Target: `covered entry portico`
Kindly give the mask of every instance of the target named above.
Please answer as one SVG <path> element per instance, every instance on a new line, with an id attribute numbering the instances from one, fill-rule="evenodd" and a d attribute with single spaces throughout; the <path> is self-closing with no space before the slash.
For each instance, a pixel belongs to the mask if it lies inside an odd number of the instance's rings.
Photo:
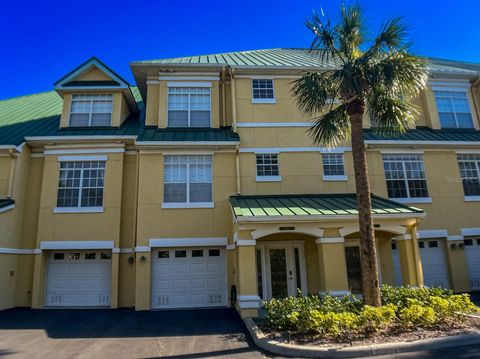
<path id="1" fill-rule="evenodd" d="M 296 295 L 299 290 L 303 295 L 326 292 L 336 295 L 343 295 L 352 291 L 352 265 L 349 257 L 351 248 L 358 247 L 358 216 L 356 200 L 356 194 L 328 194 L 323 195 L 279 195 L 257 196 L 231 196 L 230 201 L 234 217 L 234 227 L 233 242 L 229 247 L 233 250 L 235 279 L 237 294 L 236 305 L 242 316 L 256 316 L 262 300 Z M 377 240 L 377 253 L 379 260 L 380 276 L 384 283 L 395 284 L 395 277 L 392 253 L 392 238 L 398 250 L 401 266 L 402 285 L 423 285 L 422 271 L 416 235 L 418 220 L 425 216 L 422 211 L 372 194 L 372 206 Z"/>

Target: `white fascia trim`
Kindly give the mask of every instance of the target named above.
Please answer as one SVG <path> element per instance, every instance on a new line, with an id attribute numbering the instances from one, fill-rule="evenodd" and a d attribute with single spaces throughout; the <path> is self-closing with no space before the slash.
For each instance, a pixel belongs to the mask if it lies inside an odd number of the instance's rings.
<path id="1" fill-rule="evenodd" d="M 480 141 L 419 141 L 385 140 L 366 140 L 364 144 L 381 145 L 435 145 L 458 146 L 480 146 Z"/>
<path id="2" fill-rule="evenodd" d="M 274 104 L 276 103 L 276 99 L 275 98 L 269 99 L 258 99 L 252 98 L 251 103 L 254 104 Z"/>
<path id="3" fill-rule="evenodd" d="M 150 247 L 185 247 L 208 246 L 219 246 L 226 247 L 229 240 L 225 237 L 200 237 L 198 238 L 166 238 L 150 239 L 149 242 Z"/>
<path id="4" fill-rule="evenodd" d="M 237 123 L 237 128 L 257 128 L 268 127 L 266 128 L 273 127 L 308 127 L 312 126 L 312 123 L 308 122 L 241 122 Z"/>
<path id="5" fill-rule="evenodd" d="M 120 254 L 129 254 L 133 253 L 133 249 L 131 248 L 118 248 Z"/>
<path id="6" fill-rule="evenodd" d="M 0 254 L 36 254 L 35 249 L 27 249 L 9 248 L 0 248 Z"/>
<path id="7" fill-rule="evenodd" d="M 463 235 L 451 235 L 453 236 L 448 236 L 447 239 L 449 241 L 453 241 L 464 240 L 464 239 Z"/>
<path id="8" fill-rule="evenodd" d="M 412 238 L 413 237 L 409 234 L 402 234 L 404 235 L 400 235 L 393 238 L 398 241 L 401 240 L 411 240 Z"/>
<path id="9" fill-rule="evenodd" d="M 394 150 L 381 150 L 380 153 L 383 154 L 401 154 L 405 153 L 412 154 L 424 154 L 424 151 L 422 150 L 403 149 L 396 149 Z"/>
<path id="10" fill-rule="evenodd" d="M 71 150 L 73 149 L 67 150 L 69 149 L 61 150 L 46 150 L 44 151 L 44 155 L 60 155 L 81 154 L 88 154 L 109 153 L 124 153 L 126 149 L 122 148 L 112 148 L 110 149 L 79 149 Z"/>
<path id="11" fill-rule="evenodd" d="M 13 145 L 0 145 L 0 149 L 13 149 L 20 153 L 21 153 L 25 144 L 25 142 L 23 142 L 23 143 L 17 146 Z"/>
<path id="12" fill-rule="evenodd" d="M 167 87 L 212 87 L 212 83 L 210 82 L 167 82 Z"/>
<path id="13" fill-rule="evenodd" d="M 59 249 L 66 250 L 75 249 L 73 250 L 88 249 L 114 249 L 114 241 L 44 241 L 40 243 L 40 249 L 45 250 L 55 250 Z"/>
<path id="14" fill-rule="evenodd" d="M 146 253 L 151 251 L 150 247 L 142 246 L 136 246 L 135 248 L 135 252 L 140 253 Z"/>
<path id="15" fill-rule="evenodd" d="M 282 181 L 282 176 L 256 176 L 256 182 L 278 182 Z"/>
<path id="16" fill-rule="evenodd" d="M 101 155 L 103 156 L 59 156 L 58 159 L 59 162 L 64 162 L 93 161 L 107 161 L 109 156 L 105 156 Z"/>
<path id="17" fill-rule="evenodd" d="M 162 203 L 161 208 L 167 209 L 184 208 L 214 208 L 214 202 L 193 202 L 191 203 Z"/>
<path id="18" fill-rule="evenodd" d="M 299 147 L 297 148 L 240 148 L 238 152 L 245 153 L 271 153 L 294 152 L 308 152 L 331 153 L 343 153 L 349 151 L 351 151 L 351 147 L 342 147 L 330 148 L 308 147 Z"/>
<path id="19" fill-rule="evenodd" d="M 302 77 L 298 75 L 236 75 L 233 77 L 238 78 L 257 79 L 275 79 L 279 78 L 290 79 L 296 79 Z"/>
<path id="20" fill-rule="evenodd" d="M 480 228 L 461 228 L 461 232 L 462 236 L 476 236 L 480 235 Z"/>
<path id="21" fill-rule="evenodd" d="M 102 213 L 104 212 L 104 208 L 102 207 L 55 207 L 53 210 L 54 213 Z"/>
<path id="22" fill-rule="evenodd" d="M 344 175 L 323 175 L 322 179 L 324 180 L 322 181 L 348 181 L 348 176 Z"/>
<path id="23" fill-rule="evenodd" d="M 480 196 L 464 196 L 464 200 L 467 202 L 473 202 L 480 201 Z"/>
<path id="24" fill-rule="evenodd" d="M 135 143 L 140 146 L 230 146 L 235 146 L 240 144 L 240 141 L 139 141 Z"/>
<path id="25" fill-rule="evenodd" d="M 235 245 L 238 246 L 255 246 L 256 244 L 256 240 L 252 239 L 253 240 L 238 239 L 235 241 Z"/>
<path id="26" fill-rule="evenodd" d="M 161 81 L 178 81 L 176 80 L 183 81 L 219 81 L 221 77 L 217 76 L 176 76 L 178 77 L 172 76 L 160 76 L 159 79 Z M 169 87 L 176 87 L 175 82 L 170 82 L 166 85 Z M 187 86 L 190 87 L 201 87 L 197 85 L 193 86 Z M 210 83 L 209 86 L 200 86 L 203 87 L 211 87 Z M 187 87 L 185 86 L 177 86 L 180 87 Z M 198 82 L 194 82 L 195 85 Z M 173 85 L 168 85 L 170 84 L 175 84 Z"/>
<path id="27" fill-rule="evenodd" d="M 441 229 L 437 230 L 422 230 L 417 232 L 418 237 L 419 239 L 438 238 L 444 238 L 448 237 L 448 231 L 444 229 Z"/>
<path id="28" fill-rule="evenodd" d="M 326 238 L 316 238 L 315 241 L 316 244 L 328 244 L 339 243 L 343 243 L 345 242 L 344 237 L 332 237 L 328 238 L 328 237 Z"/>
<path id="29" fill-rule="evenodd" d="M 215 155 L 215 151 L 195 150 L 162 150 L 159 152 L 163 155 L 198 155 L 213 156 Z"/>
<path id="30" fill-rule="evenodd" d="M 229 250 L 234 250 L 235 248 L 235 244 L 227 244 L 226 249 Z"/>
<path id="31" fill-rule="evenodd" d="M 389 198 L 390 200 L 405 204 L 408 204 L 413 203 L 411 204 L 420 203 L 432 203 L 432 198 L 430 197 L 415 197 L 413 198 Z"/>
<path id="32" fill-rule="evenodd" d="M 480 150 L 459 150 L 455 151 L 455 153 L 460 154 L 480 154 Z"/>
<path id="33" fill-rule="evenodd" d="M 135 135 L 116 136 L 100 135 L 95 135 L 93 136 L 33 136 L 25 137 L 25 141 L 51 141 L 72 140 L 134 140 L 138 137 Z"/>
<path id="34" fill-rule="evenodd" d="M 11 204 L 11 205 L 6 206 L 2 208 L 0 208 L 0 213 L 2 213 L 10 210 L 15 208 L 15 204 Z"/>

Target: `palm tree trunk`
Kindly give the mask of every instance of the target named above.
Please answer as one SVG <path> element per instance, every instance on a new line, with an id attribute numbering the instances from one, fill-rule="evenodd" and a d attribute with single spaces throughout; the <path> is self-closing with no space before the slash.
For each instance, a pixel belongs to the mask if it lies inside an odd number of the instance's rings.
<path id="1" fill-rule="evenodd" d="M 361 261 L 363 301 L 365 305 L 377 306 L 381 306 L 381 300 L 379 286 L 377 260 L 374 230 L 371 211 L 371 199 L 365 148 L 363 134 L 363 125 L 362 120 L 363 116 L 363 112 L 350 113 L 352 149 L 357 197 L 359 216 L 360 241 Z"/>

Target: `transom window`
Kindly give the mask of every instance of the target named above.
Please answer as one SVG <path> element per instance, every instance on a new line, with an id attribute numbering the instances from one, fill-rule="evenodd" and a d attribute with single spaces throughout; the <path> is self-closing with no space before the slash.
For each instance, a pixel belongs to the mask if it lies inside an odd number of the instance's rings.
<path id="1" fill-rule="evenodd" d="M 165 156 L 164 173 L 164 202 L 169 203 L 205 203 L 212 202 L 212 157 L 204 155 L 193 155 L 191 156 Z"/>
<path id="2" fill-rule="evenodd" d="M 270 100 L 274 100 L 274 96 L 273 79 L 252 79 L 252 91 L 253 99 L 266 102 Z"/>
<path id="3" fill-rule="evenodd" d="M 168 87 L 168 127 L 209 127 L 211 122 L 210 120 L 211 114 L 211 89 L 207 87 Z"/>
<path id="4" fill-rule="evenodd" d="M 473 124 L 471 112 L 467 94 L 466 92 L 448 91 L 434 91 L 435 98 L 439 114 L 441 126 L 445 128 L 473 128 Z"/>
<path id="5" fill-rule="evenodd" d="M 113 103 L 113 94 L 74 94 L 72 97 L 69 122 L 70 126 L 111 126 Z"/>
<path id="6" fill-rule="evenodd" d="M 388 194 L 390 198 L 421 198 L 428 197 L 427 183 L 425 176 L 424 165 L 422 155 L 418 154 L 384 154 L 383 156 L 384 168 L 387 186 Z"/>
<path id="7" fill-rule="evenodd" d="M 88 162 L 84 161 L 78 162 L 60 162 L 60 168 L 58 190 L 57 207 L 101 207 L 103 204 L 103 191 L 104 185 L 105 161 L 96 161 Z"/>
<path id="8" fill-rule="evenodd" d="M 279 176 L 278 154 L 257 154 L 256 157 L 257 176 L 261 177 L 268 176 Z"/>
<path id="9" fill-rule="evenodd" d="M 339 153 L 331 153 L 327 154 L 322 154 L 323 166 L 324 176 L 344 176 L 345 174 L 343 160 L 343 154 Z"/>
<path id="10" fill-rule="evenodd" d="M 480 196 L 480 154 L 458 154 L 457 158 L 459 165 L 464 191 L 465 196 Z"/>

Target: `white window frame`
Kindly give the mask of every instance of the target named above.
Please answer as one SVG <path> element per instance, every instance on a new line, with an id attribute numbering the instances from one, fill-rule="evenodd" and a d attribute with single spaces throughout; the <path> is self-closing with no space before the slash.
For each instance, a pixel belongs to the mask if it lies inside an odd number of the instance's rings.
<path id="1" fill-rule="evenodd" d="M 480 159 L 477 160 L 475 159 L 470 160 L 470 159 L 465 160 L 465 159 L 460 160 L 459 157 L 462 155 L 467 155 L 471 154 L 480 156 L 480 154 L 478 153 L 457 153 L 457 161 L 460 168 L 460 162 L 472 162 L 475 164 L 478 176 L 479 177 L 476 177 L 480 179 Z M 464 191 L 464 199 L 467 203 L 468 202 L 480 201 L 480 195 L 465 195 L 465 190 L 463 186 L 463 179 L 464 179 L 461 175 L 462 184 L 462 188 Z"/>
<path id="2" fill-rule="evenodd" d="M 436 93 L 439 92 L 454 92 L 461 93 L 465 94 L 466 100 L 469 108 L 469 112 L 471 119 L 472 124 L 471 127 L 460 127 L 459 122 L 457 118 L 457 111 L 455 111 L 455 106 L 451 100 L 451 96 L 441 96 L 439 97 L 449 98 L 452 103 L 451 103 L 453 110 L 453 114 L 455 121 L 456 127 L 444 127 L 446 128 L 469 129 L 475 129 L 474 121 L 475 121 L 469 97 L 469 87 L 440 87 L 436 86 L 432 88 L 435 101 L 435 105 L 437 106 L 438 121 L 439 121 L 441 127 L 443 128 L 440 117 L 440 112 L 438 108 L 437 98 Z"/>
<path id="3" fill-rule="evenodd" d="M 70 104 L 70 109 L 68 121 L 69 121 L 69 126 L 74 127 L 105 127 L 103 126 L 92 125 L 93 105 L 94 101 L 101 98 L 106 99 L 111 99 L 112 109 L 110 113 L 110 123 L 106 126 L 111 126 L 112 124 L 114 105 L 114 98 L 113 94 L 101 94 L 87 93 L 83 94 L 82 92 L 77 94 L 72 94 Z M 90 108 L 89 112 L 76 112 L 73 114 L 89 114 L 88 125 L 84 126 L 75 126 L 71 125 L 71 119 L 73 103 L 76 101 L 85 101 L 83 102 L 90 101 Z M 74 97 L 80 95 L 91 96 L 90 100 L 87 98 L 81 99 L 74 99 Z"/>
<path id="4" fill-rule="evenodd" d="M 212 89 L 211 91 L 212 84 L 203 82 L 167 82 L 167 102 L 166 111 L 167 127 L 172 128 L 183 128 L 179 126 L 171 126 L 169 123 L 169 101 L 170 89 L 175 88 L 204 88 L 209 90 L 210 101 L 209 102 L 209 126 L 193 127 L 194 128 L 207 128 L 212 126 Z M 191 107 L 190 109 L 191 101 L 191 93 L 189 93 L 188 96 L 189 97 L 187 114 L 188 112 L 188 120 L 187 127 L 191 128 Z"/>
<path id="5" fill-rule="evenodd" d="M 211 175 L 211 195 L 212 197 L 210 202 L 190 202 L 190 173 L 189 168 L 191 164 L 187 162 L 186 179 L 186 202 L 167 202 L 163 201 L 161 207 L 166 209 L 171 208 L 214 208 L 214 204 L 213 197 L 214 194 L 213 189 L 213 156 L 204 154 L 183 154 L 181 155 L 168 155 L 164 156 L 164 160 L 166 156 L 170 156 L 174 157 L 179 156 L 194 156 L 198 155 L 208 157 L 210 157 Z M 165 196 L 165 185 L 166 183 L 164 178 L 164 198 Z M 165 163 L 164 161 L 164 174 L 165 172 Z"/>
<path id="6" fill-rule="evenodd" d="M 279 161 L 278 153 L 256 153 L 255 156 L 255 160 L 256 180 L 258 182 L 278 182 L 282 181 L 282 176 L 280 176 L 280 172 Z M 277 157 L 277 169 L 278 175 L 259 175 L 258 172 L 258 168 L 259 164 L 257 162 L 257 156 L 266 156 L 264 155 L 275 156 Z"/>
<path id="7" fill-rule="evenodd" d="M 323 181 L 348 181 L 348 177 L 345 173 L 344 153 L 322 153 L 322 169 L 323 173 L 324 173 L 322 177 Z M 331 155 L 340 156 L 342 168 L 343 168 L 343 175 L 325 175 L 325 157 Z"/>
<path id="8" fill-rule="evenodd" d="M 272 78 L 255 78 L 251 80 L 251 88 L 252 104 L 275 104 L 276 102 L 275 89 L 274 79 Z M 265 98 L 267 99 L 261 98 L 255 98 L 254 95 L 254 88 L 253 84 L 255 80 L 267 80 L 272 82 L 272 88 L 273 98 Z"/>

